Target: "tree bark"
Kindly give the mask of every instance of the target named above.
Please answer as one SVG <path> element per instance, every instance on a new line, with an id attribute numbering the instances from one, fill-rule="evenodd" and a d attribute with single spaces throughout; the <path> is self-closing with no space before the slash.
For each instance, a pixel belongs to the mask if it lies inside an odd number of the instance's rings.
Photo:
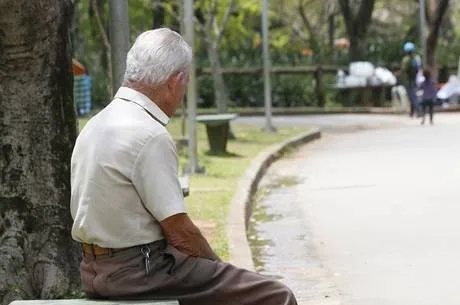
<path id="1" fill-rule="evenodd" d="M 85 52 L 84 48 L 85 42 L 84 43 L 84 38 L 81 32 L 78 21 L 80 18 L 80 13 L 78 7 L 80 3 L 80 0 L 73 0 L 72 20 L 71 27 L 71 48 L 73 52 L 73 56 L 78 59 L 80 60 L 82 59 Z"/>
<path id="2" fill-rule="evenodd" d="M 335 34 L 336 30 L 335 25 L 335 13 L 331 13 L 328 18 L 328 37 L 329 47 L 330 51 L 333 56 L 333 62 L 336 63 L 337 61 L 337 53 L 334 45 L 335 39 Z"/>
<path id="3" fill-rule="evenodd" d="M 363 46 L 363 42 L 361 37 L 355 32 L 353 32 L 353 33 L 350 37 L 349 58 L 350 62 L 360 61 L 361 60 L 365 60 L 365 56 Z"/>
<path id="4" fill-rule="evenodd" d="M 305 9 L 303 1 L 299 1 L 297 7 L 297 9 L 303 23 L 309 34 L 309 41 L 311 48 L 313 51 L 315 55 L 320 53 L 320 45 L 318 41 L 318 32 L 319 32 L 317 28 L 313 27 L 312 23 L 308 17 L 305 11 Z"/>
<path id="5" fill-rule="evenodd" d="M 352 9 L 349 0 L 339 0 L 339 3 L 346 27 L 347 33 L 349 37 L 350 43 L 349 55 L 350 61 L 364 60 L 366 56 L 364 48 L 364 40 L 366 36 L 368 28 L 372 20 L 372 15 L 374 8 L 375 0 L 362 0 L 356 15 Z"/>
<path id="6" fill-rule="evenodd" d="M 439 32 L 449 4 L 449 0 L 444 0 L 434 1 L 430 0 L 432 1 L 428 1 L 428 20 L 430 25 L 429 28 L 429 33 L 426 40 L 426 64 L 428 69 L 430 69 L 433 75 L 436 75 L 437 68 L 436 65 L 436 52 L 438 40 Z"/>
<path id="7" fill-rule="evenodd" d="M 221 70 L 221 62 L 219 52 L 220 44 L 231 15 L 235 10 L 237 2 L 236 0 L 230 0 L 223 17 L 220 26 L 217 21 L 218 7 L 218 0 L 214 0 L 210 5 L 205 19 L 197 17 L 201 24 L 201 31 L 205 39 L 206 47 L 210 62 L 214 89 L 214 98 L 218 113 L 226 113 L 228 110 L 229 99 L 226 85 Z"/>
<path id="8" fill-rule="evenodd" d="M 317 106 L 323 108 L 325 107 L 326 101 L 326 97 L 323 78 L 324 74 L 324 73 L 323 69 L 320 65 L 314 73 L 315 83 L 315 93 L 317 101 Z"/>
<path id="9" fill-rule="evenodd" d="M 157 0 L 152 0 L 152 29 L 160 28 L 160 27 L 164 26 L 165 22 L 165 10 L 163 5 Z"/>
<path id="10" fill-rule="evenodd" d="M 114 89 L 112 83 L 113 85 L 113 81 L 112 70 L 113 72 L 111 53 L 112 55 L 110 39 L 109 40 L 108 31 L 106 28 L 102 19 L 101 12 L 102 10 L 100 6 L 104 7 L 103 6 L 103 2 L 99 2 L 98 0 L 92 0 L 91 5 L 99 30 L 100 34 L 105 50 L 105 56 L 107 68 L 107 82 L 106 86 L 109 97 L 111 97 L 115 95 Z"/>
<path id="11" fill-rule="evenodd" d="M 215 39 L 207 40 L 207 51 L 209 58 L 211 66 L 213 84 L 214 88 L 214 98 L 218 113 L 226 113 L 228 110 L 228 99 L 229 101 L 226 85 L 221 71 L 221 67 L 220 58 L 218 52 L 218 48 L 216 44 L 217 41 Z"/>
<path id="12" fill-rule="evenodd" d="M 72 95 L 73 90 L 69 41 L 69 27 L 71 2 L 67 0 L 2 0 L 0 6 L 0 82 L 0 304 L 7 304 L 16 299 L 65 297 L 77 292 L 79 287 L 79 252 L 76 243 L 72 242 L 70 232 L 72 222 L 69 209 L 70 187 L 70 158 L 76 135 L 76 121 Z"/>

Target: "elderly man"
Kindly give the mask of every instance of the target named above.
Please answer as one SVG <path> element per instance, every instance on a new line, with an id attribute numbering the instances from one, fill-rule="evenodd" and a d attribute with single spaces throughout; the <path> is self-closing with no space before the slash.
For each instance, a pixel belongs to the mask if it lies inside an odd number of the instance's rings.
<path id="1" fill-rule="evenodd" d="M 187 215 L 178 178 L 178 160 L 174 144 L 165 126 L 180 104 L 185 92 L 192 55 L 192 50 L 179 34 L 165 28 L 145 32 L 137 38 L 127 57 L 127 66 L 123 84 L 110 104 L 89 121 L 78 137 L 72 157 L 71 172 L 71 211 L 74 222 L 72 230 L 72 237 L 83 245 L 83 258 L 80 266 L 83 289 L 91 298 L 140 298 L 144 299 L 177 298 L 181 304 L 197 305 L 216 304 L 290 305 L 297 304 L 293 293 L 281 283 L 222 262 Z"/>

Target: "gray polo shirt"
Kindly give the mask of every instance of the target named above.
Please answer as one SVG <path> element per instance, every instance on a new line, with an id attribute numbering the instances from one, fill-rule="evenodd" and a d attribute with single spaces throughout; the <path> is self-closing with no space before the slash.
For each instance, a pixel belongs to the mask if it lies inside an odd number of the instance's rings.
<path id="1" fill-rule="evenodd" d="M 71 214 L 73 218 L 72 236 L 76 241 L 112 248 L 120 248 L 149 243 L 164 238 L 159 222 L 170 216 L 185 212 L 183 196 L 178 178 L 178 159 L 174 143 L 165 127 L 169 119 L 148 97 L 132 89 L 121 86 L 112 102 L 94 117 L 90 119 L 78 136 L 71 159 Z"/>

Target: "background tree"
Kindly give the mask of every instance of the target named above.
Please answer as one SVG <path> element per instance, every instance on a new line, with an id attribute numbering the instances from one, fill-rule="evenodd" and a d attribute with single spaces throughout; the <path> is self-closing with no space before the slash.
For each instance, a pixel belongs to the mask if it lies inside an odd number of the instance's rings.
<path id="1" fill-rule="evenodd" d="M 165 23 L 166 12 L 165 7 L 163 2 L 158 0 L 152 0 L 152 28 L 157 28 L 163 26 Z"/>
<path id="2" fill-rule="evenodd" d="M 101 54 L 102 60 L 105 64 L 107 81 L 106 83 L 107 91 L 108 96 L 110 97 L 114 95 L 113 81 L 112 72 L 113 71 L 111 55 L 111 43 L 109 37 L 107 26 L 109 24 L 108 17 L 104 18 L 104 12 L 107 11 L 106 2 L 102 0 L 91 0 L 91 5 L 89 11 L 90 16 L 94 18 L 97 24 L 98 31 L 101 38 L 102 44 L 104 47 Z"/>
<path id="3" fill-rule="evenodd" d="M 2 0 L 0 6 L 0 94 L 0 304 L 7 304 L 14 299 L 66 297 L 79 289 L 79 252 L 70 235 L 71 221 L 69 208 L 70 188 L 70 157 L 76 134 L 76 125 L 72 94 L 71 58 L 69 44 L 69 23 L 71 19 L 71 2 L 67 0 Z"/>
<path id="4" fill-rule="evenodd" d="M 429 28 L 429 32 L 426 41 L 426 66 L 434 72 L 436 72 L 436 51 L 438 43 L 439 33 L 442 24 L 445 18 L 446 14 L 449 4 L 449 0 L 427 0 L 427 19 Z"/>
<path id="5" fill-rule="evenodd" d="M 335 23 L 331 23 L 337 12 L 337 0 L 295 0 L 294 9 L 283 4 L 285 12 L 287 9 L 296 14 L 290 18 L 294 33 L 305 42 L 307 42 L 316 60 L 321 62 L 331 58 L 333 51 L 333 42 L 335 38 Z"/>
<path id="6" fill-rule="evenodd" d="M 350 61 L 365 60 L 364 40 L 366 36 L 368 28 L 372 20 L 372 15 L 374 8 L 375 0 L 352 0 L 350 4 L 350 0 L 338 0 L 350 42 L 349 56 Z"/>
<path id="7" fill-rule="evenodd" d="M 214 98 L 218 113 L 225 113 L 228 109 L 229 99 L 225 82 L 221 70 L 220 48 L 223 36 L 227 28 L 228 22 L 236 8 L 237 0 L 204 0 L 199 3 L 200 7 L 199 11 L 202 18 L 198 18 L 200 25 L 199 29 L 203 36 L 204 37 L 206 50 L 209 57 L 209 62 L 211 67 L 214 92 Z"/>
<path id="8" fill-rule="evenodd" d="M 400 63 L 403 41 L 411 40 L 419 44 L 418 23 L 418 0 L 375 0 L 371 1 L 357 0 L 285 0 L 270 2 L 270 41 L 272 66 L 334 65 L 348 65 L 352 56 L 382 66 L 391 67 Z M 194 4 L 197 21 L 195 48 L 198 69 L 212 68 L 211 58 L 219 57 L 219 68 L 213 71 L 221 71 L 225 68 L 258 68 L 262 67 L 261 34 L 261 0 L 236 0 L 236 9 L 229 16 L 227 24 L 217 47 L 210 49 L 202 30 L 207 20 L 213 20 L 221 28 L 230 0 L 196 0 Z M 111 101 L 107 91 L 108 69 L 104 46 L 95 17 L 91 12 L 91 1 L 74 0 L 77 6 L 76 24 L 73 31 L 75 57 L 86 65 L 93 80 L 93 99 L 97 110 Z M 214 82 L 225 83 L 226 91 L 217 89 L 217 93 L 227 92 L 230 106 L 263 106 L 263 79 L 257 75 L 233 75 L 218 73 L 204 75 L 199 73 L 198 84 L 199 95 L 198 104 L 200 108 L 214 108 L 217 102 Z M 129 2 L 129 9 L 131 42 L 140 32 L 159 26 L 164 26 L 179 30 L 179 20 L 178 7 L 182 0 L 138 0 Z M 312 74 L 286 75 L 274 74 L 273 79 L 273 106 L 317 106 L 321 104 L 314 95 L 315 83 Z M 453 66 L 457 64 L 460 51 L 460 1 L 450 1 L 438 34 L 435 57 L 439 66 L 446 65 Z M 334 38 L 349 37 L 350 28 L 358 32 L 358 44 L 353 37 L 351 49 L 332 48 Z M 336 100 L 326 85 L 326 106 L 339 106 L 341 101 Z M 324 73 L 325 85 L 335 82 L 334 74 Z M 101 14 L 106 28 L 108 5 L 102 5 Z M 353 19 L 343 18 L 342 7 L 348 8 Z M 207 13 L 214 2 L 214 18 L 208 19 Z M 211 57 L 208 50 L 217 50 Z M 373 10 L 368 9 L 374 1 Z"/>

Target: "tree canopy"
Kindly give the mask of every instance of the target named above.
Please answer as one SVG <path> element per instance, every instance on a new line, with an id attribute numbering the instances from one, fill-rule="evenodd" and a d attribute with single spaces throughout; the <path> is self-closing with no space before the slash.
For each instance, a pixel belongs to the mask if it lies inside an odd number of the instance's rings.
<path id="1" fill-rule="evenodd" d="M 399 63 L 401 56 L 403 43 L 409 39 L 420 46 L 418 0 L 286 0 L 284 1 L 270 1 L 270 37 L 271 57 L 273 66 L 291 66 L 317 64 L 327 64 L 346 65 L 351 60 L 367 60 L 379 65 L 389 66 Z M 209 39 L 217 41 L 218 68 L 233 67 L 262 67 L 261 34 L 261 0 L 200 0 L 194 2 L 196 24 L 196 51 L 198 68 L 212 67 L 214 57 L 209 54 Z M 75 14 L 72 38 L 75 57 L 84 63 L 95 80 L 93 93 L 97 102 L 104 105 L 109 99 L 107 87 L 108 68 L 106 46 L 91 2 L 96 2 L 99 8 L 102 27 L 106 29 L 108 22 L 108 2 L 101 0 L 85 1 L 75 0 Z M 433 34 L 429 46 L 437 46 L 434 57 L 437 66 L 457 64 L 460 53 L 460 4 L 453 1 L 444 0 L 442 6 L 446 8 L 445 14 L 439 17 L 439 26 L 432 32 L 429 27 L 435 19 L 437 1 L 426 0 L 428 21 L 427 32 Z M 141 32 L 155 27 L 166 26 L 180 31 L 180 0 L 140 0 L 129 2 L 130 30 L 132 40 Z M 243 81 L 227 76 L 223 76 L 229 90 L 229 99 L 238 104 L 237 95 L 246 90 L 234 91 L 240 81 L 256 87 L 261 85 L 255 80 Z M 217 99 L 212 92 L 213 83 L 211 78 L 201 76 L 199 89 L 204 105 L 209 100 Z M 257 97 L 247 98 L 257 100 Z"/>

